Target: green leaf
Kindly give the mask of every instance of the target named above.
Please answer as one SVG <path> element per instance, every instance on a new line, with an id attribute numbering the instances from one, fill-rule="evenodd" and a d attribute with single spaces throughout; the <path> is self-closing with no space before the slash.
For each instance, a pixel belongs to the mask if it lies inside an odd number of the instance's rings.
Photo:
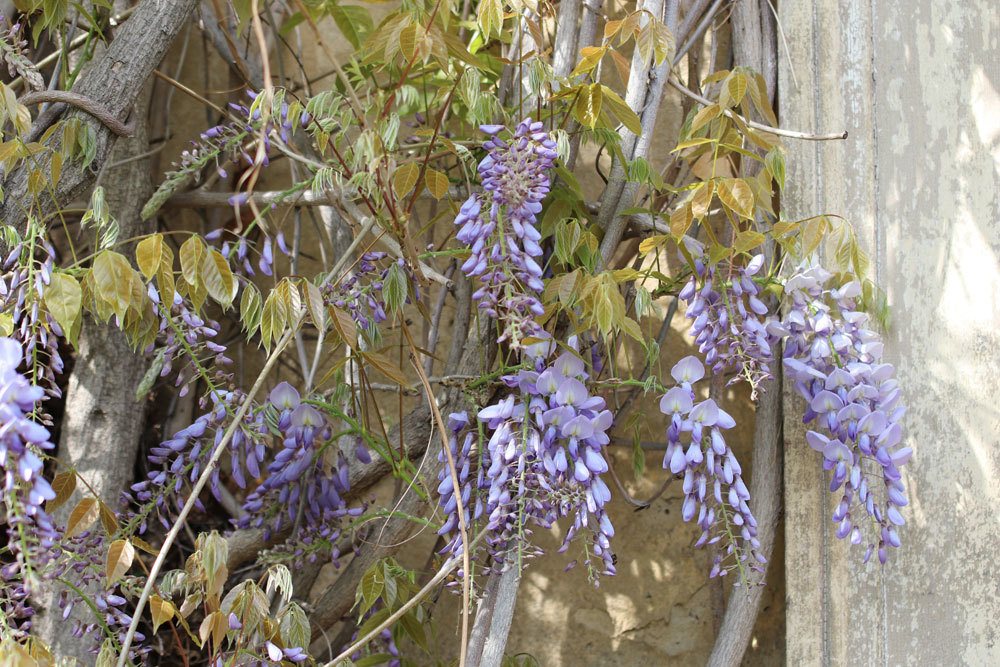
<path id="1" fill-rule="evenodd" d="M 366 614 L 381 596 L 384 588 L 384 574 L 381 566 L 381 562 L 375 562 L 365 573 L 357 590 L 356 597 L 356 602 L 362 603 L 359 616 Z"/>
<path id="2" fill-rule="evenodd" d="M 333 3 L 326 3 L 325 7 L 343 35 L 355 49 L 359 49 L 375 26 L 368 10 L 360 6 L 344 5 Z"/>
<path id="3" fill-rule="evenodd" d="M 641 122 L 638 116 L 616 92 L 606 86 L 601 85 L 600 88 L 604 106 L 607 110 L 631 132 L 636 135 L 641 134 L 642 130 Z"/>
<path id="4" fill-rule="evenodd" d="M 52 274 L 50 283 L 44 290 L 44 304 L 68 338 L 73 335 L 74 326 L 81 314 L 82 306 L 82 289 L 77 279 L 67 273 L 58 272 Z M 72 337 L 71 342 L 76 346 L 76 340 Z"/>
<path id="5" fill-rule="evenodd" d="M 766 168 L 769 173 L 777 184 L 780 190 L 784 190 L 786 174 L 786 168 L 783 150 L 777 144 L 767 152 L 764 159 Z"/>
<path id="6" fill-rule="evenodd" d="M 429 650 L 424 625 L 417 619 L 415 614 L 411 612 L 403 615 L 398 622 L 401 629 L 419 646 L 425 651 Z"/>
<path id="7" fill-rule="evenodd" d="M 388 313 L 393 313 L 398 312 L 408 297 L 408 280 L 403 270 L 394 262 L 389 268 L 383 283 L 383 295 Z"/>
<path id="8" fill-rule="evenodd" d="M 262 297 L 259 291 L 255 285 L 248 282 L 244 287 L 240 307 L 241 312 L 240 317 L 242 324 L 244 330 L 250 335 L 254 333 L 260 325 L 262 313 Z"/>
<path id="9" fill-rule="evenodd" d="M 308 646 L 309 644 L 311 633 L 310 623 L 307 615 L 299 605 L 293 602 L 289 604 L 286 611 L 281 615 L 280 626 L 281 635 L 286 646 Z"/>

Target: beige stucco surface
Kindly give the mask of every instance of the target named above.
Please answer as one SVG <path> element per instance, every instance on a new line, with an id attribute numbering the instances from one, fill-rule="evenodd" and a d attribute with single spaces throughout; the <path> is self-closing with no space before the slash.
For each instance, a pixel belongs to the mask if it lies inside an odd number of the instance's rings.
<path id="1" fill-rule="evenodd" d="M 996 332 L 1000 319 L 1000 13 L 996 2 L 880 0 L 862 3 L 810 0 L 781 3 L 780 15 L 790 51 L 781 60 L 781 114 L 784 126 L 807 130 L 849 130 L 847 142 L 789 144 L 789 191 L 783 206 L 789 219 L 822 211 L 848 216 L 873 256 L 875 279 L 887 292 L 892 311 L 886 354 L 896 364 L 909 406 L 906 440 L 917 452 L 905 475 L 911 497 L 902 547 L 884 569 L 860 564 L 861 553 L 847 549 L 833 537 L 830 497 L 816 454 L 804 444 L 793 397 L 789 397 L 786 423 L 787 657 L 793 665 L 1000 665 L 1000 572 L 995 555 L 1000 544 L 1000 338 Z"/>

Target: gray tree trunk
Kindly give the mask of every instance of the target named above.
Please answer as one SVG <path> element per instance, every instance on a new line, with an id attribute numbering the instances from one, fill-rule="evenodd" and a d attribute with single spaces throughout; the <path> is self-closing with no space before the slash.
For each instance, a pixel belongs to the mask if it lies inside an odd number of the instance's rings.
<path id="1" fill-rule="evenodd" d="M 137 401 L 135 391 L 149 364 L 143 356 L 132 349 L 122 332 L 112 325 L 85 321 L 80 337 L 75 366 L 69 380 L 58 455 L 61 470 L 72 468 L 94 489 L 109 507 L 116 509 L 119 495 L 131 482 L 141 433 L 145 418 L 145 401 Z M 153 231 L 154 223 L 141 221 L 140 211 L 152 193 L 148 158 L 140 157 L 148 152 L 147 117 L 150 96 L 148 86 L 136 106 L 135 115 L 138 119 L 134 136 L 117 141 L 109 159 L 113 165 L 104 172 L 103 180 L 109 209 L 121 224 L 121 238 L 131 238 Z M 77 640 L 68 631 L 68 625 L 55 605 L 55 589 L 44 606 L 47 611 L 36 625 L 39 634 L 59 658 L 75 658 L 85 665 L 93 663 L 89 639 Z M 57 513 L 57 521 L 64 522 L 75 502 L 70 502 Z M 73 614 L 90 614 L 85 605 L 77 605 Z"/>

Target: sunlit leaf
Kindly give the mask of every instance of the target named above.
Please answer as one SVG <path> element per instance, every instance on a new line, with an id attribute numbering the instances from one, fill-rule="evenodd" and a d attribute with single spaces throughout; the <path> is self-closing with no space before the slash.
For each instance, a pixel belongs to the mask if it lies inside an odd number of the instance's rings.
<path id="1" fill-rule="evenodd" d="M 98 501 L 92 497 L 85 497 L 73 509 L 67 521 L 67 526 L 65 532 L 65 538 L 68 539 L 82 532 L 88 528 L 97 520 L 99 512 Z"/>
<path id="2" fill-rule="evenodd" d="M 76 322 L 81 315 L 82 303 L 82 289 L 77 279 L 67 273 L 57 272 L 51 275 L 49 284 L 44 290 L 44 302 L 49 312 L 67 335 L 71 335 Z"/>
<path id="3" fill-rule="evenodd" d="M 153 624 L 154 634 L 162 624 L 168 622 L 173 619 L 176 614 L 176 609 L 171 601 L 165 600 L 158 595 L 154 595 L 149 598 L 149 603 Z"/>
<path id="4" fill-rule="evenodd" d="M 443 173 L 432 168 L 428 167 L 425 174 L 425 182 L 428 190 L 434 198 L 440 200 L 448 193 L 449 183 L 447 176 Z"/>
<path id="5" fill-rule="evenodd" d="M 129 569 L 133 562 L 135 554 L 134 546 L 127 540 L 119 539 L 112 542 L 108 550 L 105 569 L 106 579 L 106 584 L 109 588 L 115 584 Z"/>
<path id="6" fill-rule="evenodd" d="M 408 194 L 414 187 L 419 176 L 420 166 L 415 162 L 409 162 L 398 166 L 393 175 L 393 187 L 397 196 L 402 197 Z"/>
<path id="7" fill-rule="evenodd" d="M 67 471 L 56 474 L 50 485 L 56 495 L 53 499 L 49 500 L 45 505 L 46 511 L 51 512 L 63 505 L 72 497 L 76 487 L 76 473 L 72 471 Z"/>

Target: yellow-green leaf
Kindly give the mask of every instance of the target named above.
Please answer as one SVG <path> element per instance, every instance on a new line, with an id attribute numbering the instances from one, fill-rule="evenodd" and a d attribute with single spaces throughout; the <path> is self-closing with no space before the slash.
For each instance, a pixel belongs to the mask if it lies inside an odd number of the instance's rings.
<path id="1" fill-rule="evenodd" d="M 204 253 L 200 274 L 201 281 L 210 296 L 226 310 L 230 307 L 235 297 L 238 285 L 233 275 L 228 262 L 219 251 L 212 249 Z"/>
<path id="2" fill-rule="evenodd" d="M 637 135 L 642 132 L 641 122 L 638 116 L 616 92 L 604 85 L 600 87 L 603 104 L 607 110 L 614 116 L 631 132 Z"/>
<path id="3" fill-rule="evenodd" d="M 72 496 L 76 487 L 76 474 L 72 471 L 65 471 L 57 474 L 53 479 L 50 485 L 56 496 L 45 504 L 46 511 L 50 513 L 67 502 Z"/>
<path id="4" fill-rule="evenodd" d="M 106 583 L 109 588 L 122 578 L 131 566 L 133 562 L 135 554 L 134 546 L 127 540 L 119 539 L 112 542 L 108 550 L 105 569 L 106 577 Z"/>
<path id="5" fill-rule="evenodd" d="M 182 274 L 186 282 L 192 287 L 196 287 L 199 283 L 199 275 L 205 251 L 205 247 L 201 238 L 196 235 L 192 235 L 183 243 L 179 251 L 180 257 Z"/>
<path id="6" fill-rule="evenodd" d="M 114 513 L 109 506 L 102 501 L 99 501 L 99 515 L 101 524 L 108 536 L 114 535 L 118 530 L 118 522 Z"/>
<path id="7" fill-rule="evenodd" d="M 581 60 L 574 70 L 570 74 L 571 78 L 588 72 L 594 69 L 600 62 L 608 50 L 607 46 L 600 47 L 590 46 L 580 49 Z"/>
<path id="8" fill-rule="evenodd" d="M 671 213 L 669 224 L 671 233 L 674 237 L 679 239 L 687 233 L 693 223 L 692 205 L 688 204 L 684 204 Z"/>
<path id="9" fill-rule="evenodd" d="M 371 351 L 363 351 L 360 355 L 375 368 L 384 375 L 398 384 L 402 385 L 406 385 L 409 381 L 402 369 L 385 356 L 379 353 Z"/>
<path id="10" fill-rule="evenodd" d="M 734 250 L 738 253 L 747 252 L 763 244 L 765 240 L 765 236 L 761 233 L 753 230 L 747 230 L 739 233 L 736 237 L 734 243 Z"/>
<path id="11" fill-rule="evenodd" d="M 265 348 L 269 348 L 272 338 L 277 339 L 283 332 L 286 327 L 289 318 L 288 305 L 283 298 L 278 288 L 274 288 L 268 296 L 264 303 L 260 320 L 261 339 Z"/>
<path id="12" fill-rule="evenodd" d="M 50 284 L 44 289 L 44 302 L 48 310 L 67 336 L 71 336 L 74 329 L 74 324 L 80 316 L 82 305 L 82 289 L 77 279 L 67 273 L 58 272 L 52 274 Z"/>
<path id="13" fill-rule="evenodd" d="M 428 190 L 434 198 L 440 200 L 447 194 L 449 186 L 449 182 L 445 174 L 432 168 L 427 168 L 425 175 L 425 180 Z"/>
<path id="14" fill-rule="evenodd" d="M 326 319 L 323 299 L 319 288 L 314 284 L 307 280 L 303 280 L 302 285 L 305 297 L 305 301 L 310 317 L 317 329 L 322 331 L 326 329 Z"/>
<path id="15" fill-rule="evenodd" d="M 73 509 L 67 521 L 67 525 L 64 536 L 68 539 L 80 533 L 86 529 L 97 520 L 99 511 L 98 502 L 94 497 L 88 497 L 82 499 Z"/>
<path id="16" fill-rule="evenodd" d="M 155 633 L 162 624 L 168 622 L 173 619 L 176 614 L 176 609 L 171 601 L 165 600 L 158 595 L 154 595 L 150 597 L 149 603 Z"/>
<path id="17" fill-rule="evenodd" d="M 717 195 L 720 200 L 729 210 L 743 218 L 753 218 L 754 199 L 752 191 L 749 185 L 741 179 L 725 178 L 717 180 Z"/>
<path id="18" fill-rule="evenodd" d="M 136 259 L 139 269 L 147 280 L 152 279 L 160 267 L 162 251 L 164 244 L 162 235 L 158 234 L 154 234 L 139 242 L 136 247 Z"/>
<path id="19" fill-rule="evenodd" d="M 262 298 L 260 293 L 256 286 L 251 283 L 247 283 L 244 287 L 240 305 L 241 315 L 240 315 L 244 330 L 249 334 L 253 334 L 260 325 L 262 313 Z"/>
<path id="20" fill-rule="evenodd" d="M 107 304 L 110 310 L 118 317 L 119 321 L 124 323 L 126 314 L 132 302 L 132 296 L 133 278 L 137 276 L 126 258 L 120 254 L 106 249 L 98 255 L 94 262 L 91 273 L 94 282 L 95 298 Z"/>
<path id="21" fill-rule="evenodd" d="M 601 84 L 594 84 L 582 87 L 576 103 L 574 107 L 574 116 L 581 124 L 591 128 L 595 127 L 600 116 L 603 99 Z"/>
<path id="22" fill-rule="evenodd" d="M 690 132 L 693 133 L 720 115 L 722 111 L 721 107 L 717 104 L 712 104 L 702 109 L 696 114 L 691 123 Z"/>
<path id="23" fill-rule="evenodd" d="M 639 243 L 639 253 L 644 255 L 663 246 L 669 240 L 669 236 L 665 235 L 651 235 Z"/>
<path id="24" fill-rule="evenodd" d="M 351 316 L 345 312 L 330 305 L 328 312 L 331 316 L 332 323 L 337 332 L 349 348 L 358 349 L 358 338 L 357 325 Z"/>
<path id="25" fill-rule="evenodd" d="M 402 197 L 408 194 L 414 187 L 418 178 L 420 169 L 418 164 L 414 162 L 409 162 L 398 166 L 393 176 L 393 186 L 397 197 Z"/>
<path id="26" fill-rule="evenodd" d="M 700 183 L 690 202 L 691 213 L 695 219 L 702 219 L 707 213 L 710 207 L 714 191 L 714 185 L 712 181 Z"/>
<path id="27" fill-rule="evenodd" d="M 501 0 L 482 0 L 479 4 L 477 10 L 477 21 L 484 39 L 488 41 L 491 35 L 495 32 L 498 36 L 502 28 L 503 20 L 503 9 Z"/>

